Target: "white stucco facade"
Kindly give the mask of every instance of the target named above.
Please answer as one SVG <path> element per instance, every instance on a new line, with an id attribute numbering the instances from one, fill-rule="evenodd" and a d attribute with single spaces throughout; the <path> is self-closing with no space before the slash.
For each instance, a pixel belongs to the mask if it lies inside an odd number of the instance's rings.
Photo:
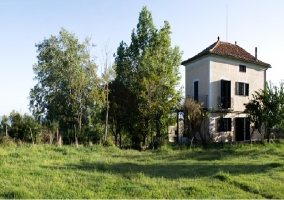
<path id="1" fill-rule="evenodd" d="M 237 137 L 237 123 L 240 127 L 240 124 L 236 118 L 240 118 L 242 119 L 246 118 L 246 114 L 242 112 L 245 110 L 244 104 L 249 102 L 249 100 L 254 92 L 260 89 L 264 89 L 266 78 L 266 73 L 267 67 L 262 66 L 257 64 L 212 54 L 209 54 L 185 64 L 186 72 L 186 78 L 185 91 L 187 97 L 193 97 L 195 92 L 194 87 L 194 82 L 198 81 L 198 95 L 203 95 L 207 96 L 207 109 L 215 112 L 211 112 L 208 125 L 208 129 L 214 141 L 228 141 L 228 138 L 232 138 L 233 141 L 238 140 L 247 140 L 246 136 L 242 137 L 239 129 Z M 230 131 L 217 131 L 217 121 L 220 116 L 218 112 L 220 108 L 221 88 L 221 80 L 230 81 L 230 92 L 231 104 L 230 108 L 226 109 L 226 114 L 223 118 L 230 118 L 231 126 Z M 240 83 L 245 85 L 244 89 L 246 90 L 245 94 L 239 95 L 237 91 Z M 254 132 L 251 139 L 260 139 L 260 134 Z M 240 70 L 240 65 L 245 66 L 245 72 Z M 245 120 L 238 120 L 242 122 L 241 126 L 245 126 Z"/>

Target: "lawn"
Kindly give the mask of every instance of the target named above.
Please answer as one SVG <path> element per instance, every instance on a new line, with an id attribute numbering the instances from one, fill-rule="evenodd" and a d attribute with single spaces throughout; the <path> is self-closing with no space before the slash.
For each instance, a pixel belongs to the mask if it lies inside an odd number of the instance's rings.
<path id="1" fill-rule="evenodd" d="M 100 146 L 84 147 L 65 146 L 61 147 L 49 145 L 24 145 L 0 146 L 0 198 L 26 198 L 37 199 L 47 198 L 51 199 L 66 198 L 101 198 L 121 198 L 125 199 L 144 198 L 223 198 L 284 198 L 284 144 L 230 145 L 207 149 L 198 148 L 177 150 L 167 147 L 155 151 L 149 150 L 140 152 L 133 150 L 123 150 L 113 147 L 104 147 Z"/>

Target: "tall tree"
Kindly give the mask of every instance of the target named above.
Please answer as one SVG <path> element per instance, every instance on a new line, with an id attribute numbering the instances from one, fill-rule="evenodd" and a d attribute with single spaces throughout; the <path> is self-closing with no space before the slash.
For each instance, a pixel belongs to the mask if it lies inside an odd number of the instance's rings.
<path id="1" fill-rule="evenodd" d="M 59 36 L 52 36 L 48 39 L 44 39 L 44 41 L 36 44 L 38 55 L 37 57 L 38 61 L 33 67 L 34 73 L 36 74 L 35 78 L 38 82 L 30 92 L 30 108 L 34 114 L 39 115 L 50 121 L 59 122 L 60 129 L 72 128 L 73 130 L 75 143 L 78 144 L 78 136 L 82 129 L 82 116 L 87 109 L 88 105 L 93 105 L 98 95 L 98 88 L 99 82 L 96 75 L 96 65 L 91 58 L 90 52 L 91 46 L 89 38 L 86 38 L 84 42 L 80 43 L 78 39 L 72 34 L 62 28 L 60 31 Z"/>
<path id="2" fill-rule="evenodd" d="M 105 110 L 105 123 L 104 128 L 103 141 L 105 142 L 107 137 L 108 129 L 109 109 L 109 91 L 110 93 L 109 86 L 110 82 L 115 78 L 115 74 L 114 67 L 111 62 L 111 51 L 108 46 L 108 44 L 106 44 L 102 50 L 101 65 L 103 69 L 102 70 L 103 74 L 102 72 L 101 83 L 102 83 L 101 88 L 101 98 L 102 104 Z"/>
<path id="3" fill-rule="evenodd" d="M 131 36 L 131 42 L 129 48 L 123 41 L 118 48 L 116 59 L 116 68 L 117 80 L 123 83 L 127 89 L 135 95 L 137 100 L 137 105 L 132 105 L 138 107 L 138 115 L 139 119 L 138 124 L 133 124 L 137 132 L 142 136 L 144 145 L 147 137 L 153 128 L 153 124 L 155 124 L 156 134 L 160 136 L 161 117 L 166 116 L 177 104 L 180 99 L 181 93 L 175 89 L 179 83 L 180 77 L 178 69 L 181 59 L 181 53 L 178 47 L 171 48 L 170 31 L 170 24 L 165 20 L 164 25 L 159 31 L 154 25 L 151 12 L 145 7 L 143 7 L 140 13 L 136 31 L 133 29 Z"/>

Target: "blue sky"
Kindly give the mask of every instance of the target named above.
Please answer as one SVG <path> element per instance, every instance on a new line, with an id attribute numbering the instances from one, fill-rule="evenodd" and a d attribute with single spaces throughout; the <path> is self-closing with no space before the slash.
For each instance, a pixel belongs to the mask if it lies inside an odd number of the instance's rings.
<path id="1" fill-rule="evenodd" d="M 23 114 L 29 112 L 28 107 L 29 102 L 28 98 L 30 89 L 37 83 L 33 80 L 34 74 L 31 67 L 37 62 L 35 44 L 52 35 L 57 35 L 62 27 L 75 34 L 81 41 L 87 36 L 92 36 L 92 41 L 96 46 L 93 54 L 99 58 L 101 50 L 107 42 L 113 54 L 122 40 L 129 44 L 132 29 L 136 28 L 140 10 L 145 6 L 151 11 L 156 27 L 160 28 L 166 19 L 170 24 L 172 32 L 171 38 L 173 46 L 178 45 L 183 52 L 183 60 L 192 57 L 216 41 L 219 35 L 221 40 L 237 44 L 254 55 L 254 48 L 258 47 L 258 59 L 271 64 L 272 68 L 267 71 L 267 80 L 277 83 L 283 79 L 284 57 L 284 28 L 283 24 L 284 18 L 284 1 L 280 0 L 248 0 L 197 0 L 109 0 L 4 0 L 0 0 L 0 116 L 4 114 L 8 115 L 13 109 Z M 180 66 L 180 70 L 183 77 L 181 84 L 184 84 L 184 67 Z"/>

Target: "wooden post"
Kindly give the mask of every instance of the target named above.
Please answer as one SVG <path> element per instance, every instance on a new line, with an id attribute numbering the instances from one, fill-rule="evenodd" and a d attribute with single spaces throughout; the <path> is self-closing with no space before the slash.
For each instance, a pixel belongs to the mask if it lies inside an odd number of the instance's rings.
<path id="1" fill-rule="evenodd" d="M 177 142 L 179 145 L 179 111 L 177 111 Z"/>

